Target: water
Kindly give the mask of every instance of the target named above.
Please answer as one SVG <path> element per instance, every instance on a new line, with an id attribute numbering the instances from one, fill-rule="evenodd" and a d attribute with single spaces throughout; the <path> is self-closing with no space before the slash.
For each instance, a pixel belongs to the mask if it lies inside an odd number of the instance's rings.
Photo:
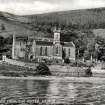
<path id="1" fill-rule="evenodd" d="M 101 78 L 100 78 L 95 81 L 96 80 L 91 81 L 87 82 L 78 82 L 77 80 L 75 81 L 74 82 L 69 79 L 60 78 L 50 79 L 50 76 L 49 79 L 38 79 L 38 78 L 35 80 L 25 80 L 17 79 L 19 80 L 13 79 L 8 80 L 6 79 L 1 79 L 0 82 L 0 99 L 3 100 L 8 100 L 12 99 L 17 100 L 21 99 L 22 100 L 38 99 L 38 97 L 44 100 L 46 100 L 50 102 L 51 103 L 67 103 L 76 105 L 77 103 L 80 105 L 84 104 L 89 105 L 105 105 L 105 83 L 103 79 Z M 32 105 L 32 103 L 27 104 L 30 105 Z M 88 81 L 88 78 L 86 78 L 87 80 Z M 27 105 L 26 103 L 25 105 Z"/>

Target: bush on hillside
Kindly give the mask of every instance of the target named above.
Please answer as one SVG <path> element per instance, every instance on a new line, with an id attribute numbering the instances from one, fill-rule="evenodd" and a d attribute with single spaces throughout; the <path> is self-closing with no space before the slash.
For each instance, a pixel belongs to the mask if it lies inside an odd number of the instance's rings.
<path id="1" fill-rule="evenodd" d="M 39 63 L 39 64 L 36 68 L 37 74 L 40 75 L 51 75 L 51 73 L 48 67 L 45 63 L 41 62 L 43 63 Z"/>

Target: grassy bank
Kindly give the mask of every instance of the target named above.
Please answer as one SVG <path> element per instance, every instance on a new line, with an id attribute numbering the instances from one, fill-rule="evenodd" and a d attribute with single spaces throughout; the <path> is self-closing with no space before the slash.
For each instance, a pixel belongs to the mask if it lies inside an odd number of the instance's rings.
<path id="1" fill-rule="evenodd" d="M 50 75 L 52 74 L 54 76 L 62 76 L 77 77 L 81 77 L 79 76 L 83 77 L 85 76 L 85 72 L 84 68 L 79 67 L 75 67 L 64 65 L 66 66 L 56 65 L 51 65 L 47 67 L 46 65 L 40 64 L 39 64 L 40 66 L 35 67 L 35 69 L 27 67 L 20 66 L 6 63 L 7 62 L 2 62 L 0 65 L 0 75 L 3 76 L 19 77 L 35 76 Z"/>
<path id="2" fill-rule="evenodd" d="M 5 62 L 2 62 L 0 65 L 0 75 L 2 76 L 6 76 L 19 77 L 35 76 L 40 75 L 47 75 L 48 74 L 49 76 L 48 71 L 47 73 L 45 69 L 44 71 L 44 67 L 42 67 L 40 64 L 36 67 L 34 68 L 36 69 L 32 68 L 21 66 L 9 64 Z M 41 70 L 43 69 L 43 72 Z M 40 65 L 41 67 L 40 69 Z"/>
<path id="3" fill-rule="evenodd" d="M 37 72 L 33 69 L 26 67 L 19 66 L 10 64 L 3 62 L 4 63 L 0 64 L 0 75 L 7 76 L 18 76 L 16 77 L 21 76 L 27 76 L 27 72 L 28 74 L 29 75 L 35 75 L 36 73 Z"/>
<path id="4" fill-rule="evenodd" d="M 86 68 L 87 70 L 86 66 L 83 65 L 85 64 L 80 63 L 80 65 L 79 63 L 77 68 L 77 62 L 76 64 L 74 63 L 66 64 L 62 65 L 56 64 L 57 65 L 52 64 L 47 66 L 47 64 L 45 63 L 39 63 L 34 67 L 30 68 L 32 67 L 27 65 L 23 66 L 23 65 L 21 66 L 16 63 L 14 63 L 13 59 L 11 65 L 10 62 L 6 63 L 7 62 L 1 62 L 0 67 L 0 75 L 3 76 L 19 77 L 35 76 L 43 76 L 41 75 L 46 76 L 50 75 L 54 76 L 58 76 L 73 77 L 85 77 L 86 75 Z"/>

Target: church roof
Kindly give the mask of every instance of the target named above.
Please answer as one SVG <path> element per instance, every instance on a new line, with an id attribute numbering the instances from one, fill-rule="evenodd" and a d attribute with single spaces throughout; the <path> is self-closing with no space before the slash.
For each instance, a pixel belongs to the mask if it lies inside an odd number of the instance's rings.
<path id="1" fill-rule="evenodd" d="M 27 36 L 23 35 L 21 36 L 16 36 L 16 40 L 27 40 L 29 38 Z"/>
<path id="2" fill-rule="evenodd" d="M 41 41 L 36 41 L 36 45 L 49 46 L 53 46 L 53 42 Z M 76 46 L 72 43 L 74 42 L 61 42 L 61 45 L 64 47 L 74 47 Z"/>
<path id="3" fill-rule="evenodd" d="M 37 40 L 35 37 L 36 43 L 37 45 L 48 46 L 53 46 L 53 39 L 51 38 L 40 38 L 42 37 L 38 38 L 42 40 Z M 75 47 L 74 43 L 73 42 L 69 42 L 61 41 L 61 43 L 60 44 L 64 47 Z M 27 40 L 29 39 L 28 36 L 24 35 L 18 35 L 17 37 L 16 35 L 16 40 L 28 41 Z M 35 39 L 31 37 L 30 39 Z M 64 38 L 63 37 L 63 39 L 64 39 Z M 49 39 L 49 40 L 48 41 L 48 39 Z"/>
<path id="4" fill-rule="evenodd" d="M 64 42 L 61 44 L 65 47 L 75 47 L 74 43 L 72 42 Z"/>
<path id="5" fill-rule="evenodd" d="M 52 46 L 53 44 L 53 42 L 41 41 L 36 41 L 36 45 L 48 46 Z"/>

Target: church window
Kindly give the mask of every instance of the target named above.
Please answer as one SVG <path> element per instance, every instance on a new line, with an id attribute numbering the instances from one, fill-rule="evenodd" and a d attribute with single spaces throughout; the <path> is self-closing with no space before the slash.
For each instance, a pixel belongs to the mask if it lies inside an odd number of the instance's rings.
<path id="1" fill-rule="evenodd" d="M 64 48 L 64 52 L 66 53 L 66 48 Z"/>
<path id="2" fill-rule="evenodd" d="M 59 54 L 59 48 L 60 47 L 56 46 L 56 54 Z"/>
<path id="3" fill-rule="evenodd" d="M 47 56 L 47 46 L 45 49 L 45 56 Z"/>
<path id="4" fill-rule="evenodd" d="M 58 41 L 58 34 L 56 38 Z"/>
<path id="5" fill-rule="evenodd" d="M 70 49 L 69 47 L 68 52 L 69 58 L 70 56 Z"/>
<path id="6" fill-rule="evenodd" d="M 66 51 L 66 48 L 63 49 L 63 50 L 65 54 L 65 58 L 67 53 Z"/>
<path id="7" fill-rule="evenodd" d="M 20 45 L 21 47 L 21 43 L 20 41 Z"/>
<path id="8" fill-rule="evenodd" d="M 59 40 L 59 35 L 57 34 L 56 40 Z"/>
<path id="9" fill-rule="evenodd" d="M 42 47 L 40 47 L 40 56 L 42 56 Z"/>

